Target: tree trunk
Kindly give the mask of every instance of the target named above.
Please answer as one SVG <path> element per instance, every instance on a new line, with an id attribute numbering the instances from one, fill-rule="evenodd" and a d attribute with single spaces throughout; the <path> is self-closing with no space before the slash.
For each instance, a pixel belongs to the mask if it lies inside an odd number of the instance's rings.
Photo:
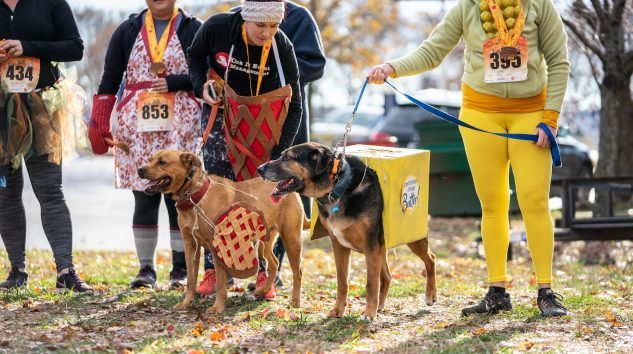
<path id="1" fill-rule="evenodd" d="M 599 158 L 595 176 L 633 176 L 633 103 L 630 90 L 631 80 L 631 73 L 623 73 L 614 69 L 605 72 L 605 76 L 600 85 L 601 99 L 600 126 Z"/>

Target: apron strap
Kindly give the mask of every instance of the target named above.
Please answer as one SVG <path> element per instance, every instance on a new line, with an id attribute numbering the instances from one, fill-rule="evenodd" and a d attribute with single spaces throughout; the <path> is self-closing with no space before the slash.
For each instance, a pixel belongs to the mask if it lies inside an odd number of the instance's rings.
<path id="1" fill-rule="evenodd" d="M 275 38 L 273 35 L 272 45 L 275 59 L 278 70 L 280 80 L 281 84 L 282 87 L 286 85 L 285 77 L 281 63 Z"/>

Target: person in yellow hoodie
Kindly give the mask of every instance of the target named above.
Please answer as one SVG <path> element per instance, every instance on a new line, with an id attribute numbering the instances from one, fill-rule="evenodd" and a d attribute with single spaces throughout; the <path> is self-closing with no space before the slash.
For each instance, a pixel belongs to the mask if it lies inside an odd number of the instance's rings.
<path id="1" fill-rule="evenodd" d="M 479 313 L 493 313 L 512 309 L 510 296 L 506 291 L 506 260 L 509 241 L 509 165 L 513 168 L 519 204 L 524 220 L 538 285 L 537 303 L 543 316 L 564 316 L 568 312 L 561 303 L 562 297 L 551 290 L 554 237 L 552 221 L 548 207 L 552 160 L 549 149 L 550 141 L 545 131 L 536 126 L 544 122 L 552 135 L 556 135 L 558 117 L 566 89 L 569 73 L 567 38 L 561 18 L 551 0 L 459 0 L 458 4 L 450 10 L 428 38 L 414 51 L 399 58 L 373 67 L 367 76 L 371 83 L 383 83 L 386 78 L 414 75 L 436 68 L 463 37 L 465 44 L 465 66 L 462 81 L 463 99 L 460 120 L 488 131 L 508 133 L 538 134 L 538 141 L 534 143 L 500 137 L 460 127 L 477 194 L 482 207 L 482 234 L 488 269 L 489 289 L 481 303 L 462 309 L 463 316 Z"/>

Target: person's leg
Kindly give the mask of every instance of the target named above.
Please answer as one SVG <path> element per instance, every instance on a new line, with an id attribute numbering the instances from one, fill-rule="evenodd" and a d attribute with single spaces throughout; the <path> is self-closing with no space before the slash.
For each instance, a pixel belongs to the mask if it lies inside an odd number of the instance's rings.
<path id="1" fill-rule="evenodd" d="M 277 276 L 275 282 L 275 286 L 279 288 L 283 288 L 283 283 L 281 279 L 281 272 L 283 261 L 286 251 L 281 237 L 278 237 L 278 238 L 275 245 L 273 249 L 273 253 L 277 258 L 279 262 Z"/>
<path id="2" fill-rule="evenodd" d="M 309 114 L 309 110 L 306 91 L 307 85 L 303 84 L 305 85 L 301 85 L 302 101 L 302 116 L 299 129 L 298 130 L 292 145 L 296 145 L 304 143 L 310 141 L 309 132 L 310 125 Z M 308 219 L 311 217 L 311 198 L 301 196 L 302 203 L 304 208 L 304 212 Z"/>
<path id="3" fill-rule="evenodd" d="M 58 277 L 56 287 L 58 291 L 72 290 L 78 292 L 92 291 L 92 289 L 81 280 L 76 273 L 73 266 L 72 243 L 72 227 L 70 215 L 62 190 L 62 166 L 48 161 L 48 156 L 38 156 L 34 155 L 25 160 L 34 193 L 40 204 L 42 225 L 53 252 L 58 273 Z"/>
<path id="4" fill-rule="evenodd" d="M 509 141 L 509 155 L 516 182 L 518 200 L 526 229 L 527 239 L 535 270 L 539 289 L 544 289 L 538 293 L 539 299 L 538 303 L 544 315 L 555 316 L 565 315 L 566 311 L 549 290 L 552 277 L 552 269 L 554 246 L 554 238 L 553 225 L 548 203 L 552 169 L 552 160 L 550 150 L 545 148 L 541 148 L 530 142 L 520 141 Z M 542 112 L 514 115 L 510 120 L 510 132 L 527 134 L 534 133 L 538 124 L 542 121 Z"/>
<path id="5" fill-rule="evenodd" d="M 508 213 L 510 197 L 509 190 L 509 162 L 507 146 L 507 139 L 464 128 L 460 128 L 466 151 L 468 161 L 473 178 L 476 192 L 482 208 L 482 220 L 481 229 L 488 271 L 488 281 L 491 287 L 486 297 L 480 304 L 463 309 L 462 314 L 467 315 L 472 313 L 491 312 L 510 309 L 509 295 L 505 293 L 505 284 L 507 280 L 506 269 L 506 260 L 509 243 L 509 222 Z M 505 118 L 497 114 L 488 114 L 464 108 L 460 114 L 460 119 L 468 123 L 489 131 L 502 132 L 506 130 Z"/>
<path id="6" fill-rule="evenodd" d="M 0 235 L 7 251 L 11 267 L 7 280 L 0 284 L 0 289 L 5 289 L 25 286 L 27 284 L 28 276 L 26 272 L 25 259 L 26 221 L 24 206 L 22 201 L 23 179 L 23 174 L 21 164 L 17 170 L 10 169 L 6 178 L 6 188 L 0 188 L 0 230 Z"/>
<path id="7" fill-rule="evenodd" d="M 170 245 L 172 252 L 172 270 L 170 273 L 169 287 L 173 289 L 178 287 L 185 286 L 187 277 L 183 238 L 179 228 L 175 203 L 171 198 L 165 196 L 164 199 L 169 218 L 170 230 Z"/>
<path id="8" fill-rule="evenodd" d="M 156 287 L 156 271 L 154 261 L 158 239 L 158 216 L 161 197 L 161 194 L 148 195 L 141 191 L 133 191 L 135 206 L 133 217 L 133 231 L 135 244 L 139 261 L 140 269 L 136 277 L 131 281 L 131 288 L 146 287 Z"/>

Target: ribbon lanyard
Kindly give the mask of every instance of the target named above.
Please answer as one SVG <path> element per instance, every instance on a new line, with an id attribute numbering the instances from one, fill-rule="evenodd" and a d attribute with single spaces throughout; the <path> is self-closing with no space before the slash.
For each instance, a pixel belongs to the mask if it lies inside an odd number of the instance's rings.
<path id="1" fill-rule="evenodd" d="M 488 5 L 495 22 L 495 25 L 497 29 L 499 38 L 503 46 L 513 47 L 517 45 L 518 39 L 522 33 L 525 24 L 525 20 L 523 11 L 523 7 L 521 4 L 521 0 L 517 0 L 517 6 L 520 8 L 512 34 L 508 29 L 505 21 L 503 17 L 503 13 L 496 0 L 487 0 Z"/>
<path id="2" fill-rule="evenodd" d="M 397 92 L 409 100 L 417 106 L 425 110 L 439 118 L 453 124 L 478 131 L 506 138 L 511 139 L 522 140 L 535 142 L 539 139 L 537 134 L 514 134 L 493 132 L 481 129 L 471 125 L 451 116 L 449 114 L 422 102 L 395 87 L 390 81 L 385 80 L 385 83 L 392 87 Z M 542 129 L 546 134 L 550 141 L 550 150 L 552 157 L 552 163 L 554 167 L 561 167 L 562 165 L 559 147 L 553 134 L 545 123 L 541 123 L 536 126 Z M 352 116 L 354 116 L 358 107 L 369 80 L 365 80 L 355 106 Z"/>
<path id="3" fill-rule="evenodd" d="M 260 60 L 258 75 L 257 85 L 255 95 L 253 95 L 252 88 L 252 82 L 250 85 L 251 96 L 255 96 L 259 95 L 261 85 L 266 64 L 268 56 L 270 52 L 272 40 L 269 40 L 264 43 Z M 242 24 L 242 38 L 245 44 L 246 48 L 248 64 L 249 83 L 251 76 L 251 66 L 250 61 L 249 48 L 245 26 L 245 24 Z"/>
<path id="4" fill-rule="evenodd" d="M 145 19 L 144 26 L 147 32 L 148 48 L 147 48 L 151 58 L 151 61 L 155 63 L 163 61 L 169 39 L 174 22 L 178 15 L 178 8 L 175 7 L 168 25 L 163 32 L 159 41 L 158 42 L 152 12 L 148 10 Z"/>

